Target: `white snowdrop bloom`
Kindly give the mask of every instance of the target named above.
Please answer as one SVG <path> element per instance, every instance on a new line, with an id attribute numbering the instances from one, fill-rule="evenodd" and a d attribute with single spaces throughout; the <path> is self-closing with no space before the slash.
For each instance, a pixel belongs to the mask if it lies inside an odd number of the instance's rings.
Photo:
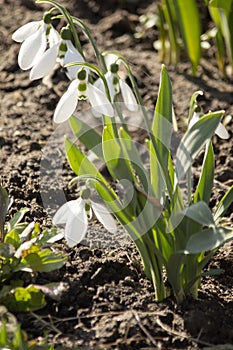
<path id="1" fill-rule="evenodd" d="M 35 62 L 30 72 L 30 79 L 33 80 L 40 79 L 44 77 L 50 73 L 53 69 L 56 63 L 58 53 L 59 43 L 57 43 L 43 52 L 43 53 Z"/>
<path id="2" fill-rule="evenodd" d="M 76 200 L 74 200 L 67 202 L 61 207 L 57 211 L 53 218 L 53 224 L 56 225 L 65 224 L 65 228 L 64 237 L 69 247 L 73 247 L 79 243 L 83 240 L 86 234 L 88 227 L 88 217 L 92 217 L 92 209 L 96 217 L 110 233 L 115 233 L 117 229 L 114 219 L 107 209 L 103 204 L 96 203 L 89 199 L 84 199 L 80 197 Z"/>
<path id="3" fill-rule="evenodd" d="M 71 82 L 68 89 L 61 98 L 55 110 L 54 115 L 54 122 L 61 123 L 67 120 L 74 112 L 77 106 L 79 100 L 88 99 L 94 111 L 97 113 L 105 115 L 112 117 L 114 116 L 114 111 L 112 105 L 109 101 L 104 92 L 99 89 L 88 82 L 88 75 L 86 69 L 81 68 L 78 73 L 76 79 Z"/>
<path id="4" fill-rule="evenodd" d="M 225 127 L 222 123 L 219 123 L 215 131 L 215 134 L 222 139 L 227 139 L 229 138 L 229 134 Z M 201 112 L 194 112 L 193 116 L 190 121 L 188 125 L 189 130 L 203 115 Z"/>
<path id="5" fill-rule="evenodd" d="M 112 63 L 108 65 L 116 55 L 107 55 L 107 57 L 111 56 L 110 59 L 107 59 L 107 66 L 109 70 L 108 71 L 105 75 L 108 87 L 112 102 L 113 102 L 116 95 L 121 92 L 123 100 L 125 104 L 128 109 L 129 110 L 133 112 L 138 110 L 137 102 L 134 94 L 132 90 L 128 84 L 122 79 L 119 77 L 118 73 L 119 65 L 116 63 Z M 100 89 L 100 90 L 105 91 L 105 89 L 103 81 L 101 78 L 98 78 L 94 85 Z"/>
<path id="6" fill-rule="evenodd" d="M 22 26 L 15 31 L 12 36 L 12 39 L 17 42 L 21 43 L 26 40 L 29 36 L 35 33 L 43 23 L 43 21 L 33 21 L 28 23 L 27 23 Z"/>
<path id="7" fill-rule="evenodd" d="M 57 60 L 61 65 L 64 66 L 72 62 L 79 62 L 83 63 L 84 61 L 83 57 L 79 52 L 74 46 L 71 40 L 72 35 L 71 31 L 67 28 L 62 28 L 60 37 L 57 31 L 48 37 L 50 47 L 39 57 L 32 69 L 30 73 L 30 79 L 33 80 L 37 79 L 42 78 L 48 74 L 54 67 Z M 67 75 L 70 80 L 77 78 L 77 73 L 80 68 L 79 66 L 66 67 Z"/>
<path id="8" fill-rule="evenodd" d="M 84 63 L 84 59 L 77 49 L 76 49 L 71 40 L 71 34 L 70 30 L 70 36 L 67 32 L 67 28 L 65 33 L 65 30 L 61 31 L 61 35 L 63 38 L 63 40 L 59 48 L 59 55 L 58 53 L 59 58 L 58 59 L 63 67 L 67 65 L 72 62 L 75 62 Z M 77 66 L 73 65 L 75 66 L 66 67 L 68 79 L 72 80 L 77 78 L 77 74 L 80 69 L 80 66 L 76 65 Z"/>
<path id="9" fill-rule="evenodd" d="M 47 12 L 41 21 L 33 21 L 26 24 L 21 27 L 12 34 L 12 39 L 18 42 L 22 43 L 19 53 L 18 58 L 18 63 L 21 69 L 26 70 L 32 68 L 45 52 L 47 47 L 47 42 L 52 47 L 57 44 L 59 39 L 59 35 L 57 31 L 53 28 L 51 24 L 51 20 L 52 14 Z M 46 66 L 48 64 L 50 69 L 51 64 L 49 59 L 55 56 L 55 48 L 50 52 L 46 53 L 46 65 L 43 57 L 43 63 L 45 67 L 43 67 L 44 71 L 48 70 Z M 34 75 L 38 75 L 38 69 Z"/>

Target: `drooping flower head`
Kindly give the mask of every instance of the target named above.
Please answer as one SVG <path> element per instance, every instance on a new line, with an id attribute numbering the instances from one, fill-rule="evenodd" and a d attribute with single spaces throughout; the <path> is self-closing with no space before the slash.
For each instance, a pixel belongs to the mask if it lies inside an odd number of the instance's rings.
<path id="1" fill-rule="evenodd" d="M 116 94 L 122 93 L 121 94 L 124 102 L 126 106 L 130 111 L 134 112 L 138 110 L 137 102 L 133 92 L 129 85 L 122 79 L 120 77 L 118 73 L 121 60 L 116 55 L 112 54 L 109 54 L 105 56 L 105 60 L 106 64 L 108 70 L 105 76 L 108 86 L 112 102 L 114 102 Z M 94 85 L 100 89 L 100 90 L 104 91 L 105 88 L 102 79 L 98 78 Z"/>
<path id="2" fill-rule="evenodd" d="M 70 29 L 66 27 L 62 28 L 60 33 L 61 39 L 60 46 L 59 44 L 58 60 L 63 67 L 69 64 L 70 63 L 75 62 L 84 63 L 84 59 L 82 55 L 80 53 L 75 47 L 72 42 L 72 33 Z M 80 67 L 76 65 L 77 66 L 73 65 L 75 66 L 66 67 L 68 79 L 72 80 L 77 78 L 77 74 Z"/>
<path id="3" fill-rule="evenodd" d="M 43 20 L 30 22 L 24 25 L 14 32 L 11 38 L 17 42 L 22 43 L 19 53 L 18 58 L 18 63 L 21 69 L 26 70 L 32 68 L 35 64 L 39 57 L 41 57 L 45 51 L 48 43 L 52 47 L 58 42 L 59 38 L 59 34 L 54 28 L 51 23 L 52 12 L 46 12 L 43 17 Z"/>
<path id="4" fill-rule="evenodd" d="M 89 198 L 90 193 L 88 189 L 87 189 L 82 192 L 80 197 L 76 200 L 74 200 L 67 202 L 61 207 L 57 211 L 53 218 L 53 224 L 56 225 L 65 224 L 64 237 L 69 247 L 73 247 L 79 243 L 83 240 L 86 234 L 88 227 L 88 219 L 92 219 L 92 210 L 96 217 L 110 233 L 115 233 L 117 229 L 114 219 L 104 204 L 97 203 L 93 201 Z"/>
<path id="5" fill-rule="evenodd" d="M 114 116 L 114 111 L 112 106 L 105 93 L 93 85 L 88 82 L 88 71 L 84 68 L 80 68 L 77 74 L 77 78 L 71 82 L 68 89 L 61 98 L 56 108 L 54 115 L 54 121 L 57 123 L 61 123 L 67 120 L 74 112 L 77 106 L 79 100 L 84 100 L 88 99 L 94 111 L 97 113 L 105 115 L 112 117 Z"/>
<path id="6" fill-rule="evenodd" d="M 43 20 L 30 22 L 21 27 L 13 33 L 12 38 L 16 41 L 22 43 L 18 57 L 18 61 L 20 68 L 24 70 L 31 69 L 30 74 L 30 79 L 33 80 L 43 78 L 51 72 L 57 61 L 63 66 L 64 66 L 72 62 L 84 62 L 83 56 L 79 52 L 74 46 L 72 42 L 72 34 L 69 28 L 66 27 L 62 28 L 60 35 L 52 25 L 51 22 L 52 15 L 50 11 L 44 14 Z M 77 66 L 67 67 L 67 75 L 70 80 L 75 79 L 77 75 L 78 68 Z"/>

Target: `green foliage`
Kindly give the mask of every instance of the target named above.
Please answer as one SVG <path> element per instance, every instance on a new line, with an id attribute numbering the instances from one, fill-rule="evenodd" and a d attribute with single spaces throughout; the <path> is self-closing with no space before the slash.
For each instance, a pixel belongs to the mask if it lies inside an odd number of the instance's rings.
<path id="1" fill-rule="evenodd" d="M 231 0 L 226 1 L 222 0 L 210 0 L 208 8 L 211 16 L 216 26 L 216 30 L 215 35 L 217 51 L 217 60 L 219 68 L 225 73 L 226 63 L 225 57 L 228 57 L 229 62 L 232 68 L 233 66 L 233 1 Z"/>
<path id="2" fill-rule="evenodd" d="M 146 275 L 153 283 L 156 300 L 162 300 L 170 294 L 166 281 L 170 284 L 177 302 L 181 302 L 190 294 L 196 299 L 204 268 L 218 248 L 233 237 L 233 230 L 219 225 L 221 218 L 227 211 L 233 200 L 233 185 L 221 200 L 213 215 L 209 205 L 213 182 L 214 158 L 211 140 L 223 116 L 224 111 L 210 112 L 204 115 L 196 111 L 200 109 L 196 100 L 201 91 L 195 92 L 191 98 L 187 129 L 182 138 L 174 156 L 171 151 L 172 124 L 174 120 L 172 100 L 172 89 L 170 80 L 166 67 L 162 66 L 159 91 L 152 124 L 145 108 L 136 83 L 126 59 L 120 53 L 112 51 L 101 55 L 88 28 L 80 19 L 71 16 L 65 8 L 53 0 L 37 0 L 37 3 L 46 3 L 51 5 L 60 13 L 53 19 L 63 19 L 69 24 L 77 49 L 82 52 L 77 36 L 76 26 L 87 36 L 93 48 L 99 67 L 89 63 L 69 63 L 90 69 L 89 85 L 97 74 L 104 84 L 106 96 L 118 112 L 119 124 L 114 117 L 102 115 L 103 126 L 101 135 L 74 116 L 70 120 L 71 129 L 78 140 L 90 151 L 94 152 L 105 165 L 112 177 L 113 186 L 106 180 L 77 144 L 65 137 L 65 146 L 67 158 L 72 169 L 77 176 L 71 184 L 83 182 L 90 193 L 95 190 L 128 233 L 137 246 L 143 262 Z M 145 142 L 148 153 L 150 168 L 148 174 L 144 168 L 144 163 L 139 154 L 123 117 L 123 109 L 117 103 L 117 94 L 112 101 L 105 76 L 107 63 L 103 58 L 108 54 L 115 55 L 115 62 L 124 65 L 139 104 L 138 110 L 131 110 L 142 115 L 147 130 L 148 138 Z M 160 24 L 165 33 L 165 23 L 169 24 L 169 34 L 172 48 L 179 50 L 179 39 L 178 35 L 182 34 L 184 46 L 192 63 L 193 73 L 195 73 L 200 59 L 200 31 L 199 15 L 194 1 L 177 0 L 173 2 L 164 0 L 160 9 Z M 12 232 L 5 235 L 6 239 L 1 248 L 5 259 L 12 259 L 13 264 L 6 264 L 5 276 L 9 275 L 12 269 L 35 269 L 36 271 L 47 270 L 51 265 L 57 268 L 59 261 L 52 255 L 47 256 L 47 252 L 38 253 L 38 241 L 35 239 L 27 250 L 17 254 L 20 263 L 12 258 L 11 246 L 21 252 L 20 233 Z M 204 146 L 205 153 L 200 178 L 197 186 L 194 191 L 191 184 L 192 170 L 192 163 Z M 186 183 L 187 195 L 183 193 L 182 182 Z M 125 95 L 130 95 L 129 86 Z M 165 40 L 161 48 L 166 48 Z M 217 6 L 223 6 L 220 0 Z M 230 11 L 228 7 L 223 11 Z M 128 107 L 126 101 L 124 107 Z"/>
<path id="3" fill-rule="evenodd" d="M 20 273 L 25 272 L 34 274 L 38 272 L 48 272 L 53 271 L 62 267 L 66 260 L 61 254 L 52 252 L 49 248 L 49 240 L 58 232 L 55 230 L 46 230 L 41 233 L 39 225 L 34 223 L 28 224 L 22 221 L 27 209 L 22 209 L 15 214 L 8 222 L 5 222 L 6 213 L 10 202 L 7 192 L 0 187 L 1 199 L 0 205 L 2 209 L 3 239 L 0 243 L 0 304 L 5 305 L 11 311 L 28 311 L 42 308 L 45 304 L 45 297 L 39 286 L 24 286 L 23 280 L 20 277 Z"/>
<path id="4" fill-rule="evenodd" d="M 110 173 L 116 182 L 125 179 L 131 183 L 133 193 L 131 202 L 127 201 L 127 192 L 122 200 L 116 192 L 111 198 L 115 197 L 114 201 L 107 201 L 106 192 L 111 192 L 103 178 L 76 145 L 66 140 L 67 157 L 74 171 L 83 179 L 84 174 L 96 177 L 99 181 L 87 183 L 87 186 L 93 186 L 103 198 L 135 242 L 141 255 L 147 276 L 152 280 L 155 290 L 156 299 L 161 300 L 167 296 L 167 292 L 162 274 L 163 267 L 179 303 L 189 294 L 197 298 L 197 291 L 200 285 L 202 270 L 217 249 L 233 237 L 232 229 L 217 226 L 217 221 L 226 211 L 232 202 L 232 187 L 221 201 L 214 217 L 208 205 L 211 195 L 213 180 L 214 158 L 211 139 L 225 111 L 211 112 L 202 116 L 192 127 L 188 128 L 181 140 L 176 153 L 176 162 L 173 166 L 172 156 L 170 151 L 172 114 L 172 100 L 170 79 L 166 70 L 163 65 L 159 92 L 151 132 L 151 140 L 148 147 L 150 155 L 150 184 L 146 183 L 149 178 L 144 171 L 140 173 L 134 163 L 140 164 L 144 169 L 141 159 L 133 162 L 137 157 L 132 152 L 130 145 L 134 142 L 121 125 L 117 138 L 109 117 L 105 122 L 102 137 L 103 158 Z M 200 178 L 196 189 L 187 206 L 184 204 L 181 192 L 180 182 L 190 170 L 193 161 L 204 146 L 206 147 Z M 196 97 L 199 93 L 195 93 L 189 106 L 197 105 Z M 75 124 L 75 119 L 72 119 L 72 128 Z M 124 207 L 124 199 L 128 206 Z M 165 204 L 161 207 L 161 200 Z M 101 187 L 96 187 L 101 183 Z M 168 187 L 172 186 L 172 190 Z"/>
<path id="5" fill-rule="evenodd" d="M 159 33 L 159 38 L 154 44 L 155 48 L 159 51 L 161 61 L 167 64 L 177 64 L 180 60 L 181 50 L 185 49 L 187 55 L 192 65 L 192 71 L 195 75 L 200 62 L 202 47 L 209 46 L 208 41 L 212 41 L 211 46 L 214 43 L 216 50 L 216 58 L 218 66 L 223 74 L 227 74 L 226 69 L 227 65 L 230 65 L 232 71 L 233 63 L 233 0 L 207 0 L 204 4 L 197 6 L 197 0 L 175 0 L 173 1 L 163 0 L 157 7 L 157 13 L 153 14 L 143 15 L 142 20 L 143 24 L 146 28 L 149 22 L 153 26 L 158 27 Z M 215 26 L 205 33 L 202 33 L 200 14 L 203 7 L 208 8 L 209 13 Z M 135 35 L 140 37 L 140 32 Z M 205 18 L 206 23 L 209 19 Z"/>
<path id="6" fill-rule="evenodd" d="M 21 330 L 20 324 L 17 321 L 14 315 L 7 311 L 7 310 L 4 306 L 0 306 L 0 349 L 11 350 L 52 350 L 54 349 L 53 345 L 41 344 L 37 344 L 37 342 L 33 340 L 29 341 L 27 340 L 27 336 L 25 332 Z"/>

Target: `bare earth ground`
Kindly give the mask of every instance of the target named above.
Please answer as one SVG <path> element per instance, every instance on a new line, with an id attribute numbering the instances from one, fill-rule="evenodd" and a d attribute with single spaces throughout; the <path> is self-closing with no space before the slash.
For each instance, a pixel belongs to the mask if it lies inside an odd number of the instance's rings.
<path id="1" fill-rule="evenodd" d="M 55 245 L 55 249 L 62 251 L 68 256 L 68 263 L 58 272 L 34 277 L 36 282 L 43 283 L 62 281 L 66 283 L 66 288 L 60 301 L 48 300 L 46 308 L 34 314 L 18 314 L 19 319 L 30 338 L 39 338 L 47 335 L 49 343 L 56 344 L 56 349 L 194 349 L 209 347 L 220 344 L 233 344 L 233 256 L 231 243 L 224 246 L 214 258 L 209 267 L 225 269 L 225 273 L 214 277 L 204 277 L 198 300 L 188 300 L 178 307 L 171 296 L 161 303 L 154 302 L 152 285 L 145 277 L 141 268 L 139 255 L 133 245 L 120 230 L 116 237 L 111 237 L 95 222 L 90 228 L 89 237 L 85 243 L 71 250 L 61 243 Z M 10 214 L 23 207 L 30 209 L 26 219 L 40 222 L 43 227 L 49 227 L 51 219 L 43 206 L 39 181 L 40 161 L 46 142 L 55 129 L 52 121 L 53 111 L 60 96 L 68 84 L 64 74 L 56 72 L 50 78 L 55 84 L 56 88 L 51 88 L 48 82 L 29 82 L 28 72 L 22 72 L 17 65 L 17 57 L 19 46 L 10 39 L 13 31 L 23 24 L 34 19 L 40 19 L 43 8 L 34 5 L 32 0 L 0 0 L 1 21 L 0 26 L 1 49 L 0 62 L 0 102 L 1 106 L 0 123 L 0 167 L 1 181 L 15 201 Z M 156 35 L 154 30 L 148 31 L 142 39 L 135 39 L 134 34 L 139 15 L 153 9 L 156 2 L 146 0 L 141 7 L 140 2 L 136 3 L 115 1 L 103 2 L 99 0 L 63 1 L 73 13 L 86 21 L 90 25 L 101 50 L 120 50 L 131 62 L 142 95 L 148 108 L 152 108 L 156 100 L 161 65 L 152 45 Z M 202 65 L 196 78 L 191 76 L 189 63 L 184 62 L 176 67 L 168 67 L 173 86 L 175 112 L 177 116 L 186 117 L 192 92 L 202 89 L 205 93 L 200 100 L 204 111 L 224 109 L 227 115 L 233 113 L 233 81 L 222 77 L 216 67 L 212 49 L 202 61 Z M 227 126 L 230 136 L 230 140 L 222 141 L 215 137 L 214 144 L 216 159 L 216 181 L 212 199 L 213 207 L 233 182 L 233 164 L 232 121 Z M 64 189 L 67 199 L 72 198 L 72 193 L 66 187 L 73 174 L 64 163 L 63 175 Z M 48 196 L 56 191 L 56 184 L 51 182 L 45 190 Z M 232 206 L 227 214 L 227 222 L 232 224 Z M 198 161 L 194 164 L 198 173 L 200 166 Z M 90 47 L 86 45 L 87 54 L 91 57 Z M 87 39 L 80 37 L 84 45 Z M 62 77 L 64 82 L 58 82 Z"/>

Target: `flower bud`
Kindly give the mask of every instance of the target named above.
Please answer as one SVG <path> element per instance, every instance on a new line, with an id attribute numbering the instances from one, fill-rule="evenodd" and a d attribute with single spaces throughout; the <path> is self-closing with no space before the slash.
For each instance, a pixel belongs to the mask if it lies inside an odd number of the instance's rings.
<path id="1" fill-rule="evenodd" d="M 71 40 L 72 38 L 72 34 L 71 30 L 66 27 L 63 27 L 60 32 L 60 35 L 63 40 Z"/>
<path id="2" fill-rule="evenodd" d="M 51 19 L 53 15 L 51 12 L 45 12 L 43 16 L 43 19 L 44 23 L 49 25 L 50 23 L 51 25 Z"/>

